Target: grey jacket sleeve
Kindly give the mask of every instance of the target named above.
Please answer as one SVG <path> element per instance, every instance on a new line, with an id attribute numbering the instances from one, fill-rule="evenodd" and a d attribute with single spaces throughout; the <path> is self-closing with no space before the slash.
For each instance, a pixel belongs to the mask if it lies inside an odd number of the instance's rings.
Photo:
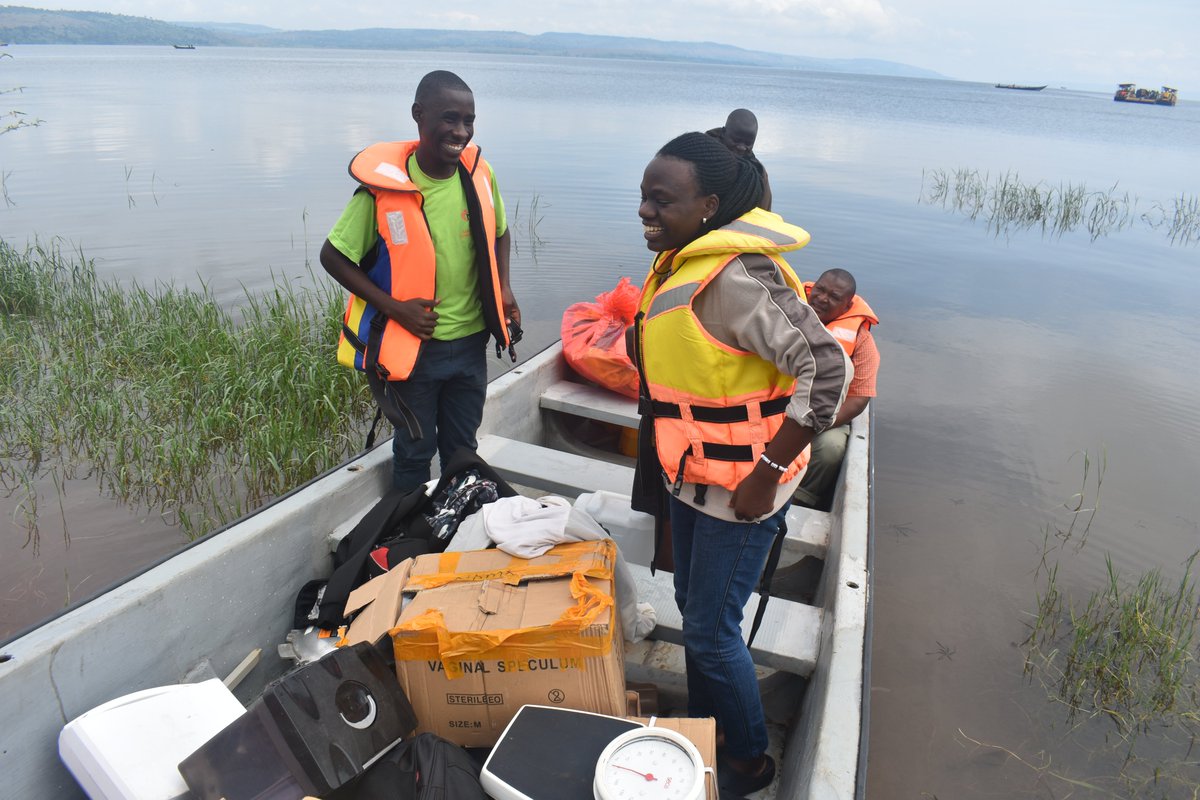
<path id="1" fill-rule="evenodd" d="M 831 426 L 854 373 L 849 357 L 820 321 L 815 312 L 786 284 L 778 267 L 767 256 L 743 255 L 731 262 L 695 299 L 695 308 L 700 322 L 716 339 L 732 347 L 754 353 L 775 364 L 781 372 L 796 377 L 795 391 L 786 413 L 797 422 L 819 433 Z"/>

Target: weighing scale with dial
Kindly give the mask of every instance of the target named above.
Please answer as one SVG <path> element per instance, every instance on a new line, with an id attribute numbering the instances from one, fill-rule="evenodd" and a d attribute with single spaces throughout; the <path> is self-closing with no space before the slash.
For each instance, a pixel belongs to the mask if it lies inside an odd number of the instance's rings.
<path id="1" fill-rule="evenodd" d="M 479 778 L 484 789 L 494 800 L 701 800 L 705 795 L 705 768 L 699 751 L 685 736 L 669 729 L 644 726 L 636 722 L 594 713 L 551 707 L 525 705 L 508 725 L 483 767 Z"/>
<path id="2" fill-rule="evenodd" d="M 695 746 L 686 736 L 673 730 L 653 727 L 642 727 L 620 735 L 608 745 L 597 760 L 593 787 L 595 800 L 668 800 L 701 800 L 705 795 L 704 773 L 705 769 L 701 755 Z"/>

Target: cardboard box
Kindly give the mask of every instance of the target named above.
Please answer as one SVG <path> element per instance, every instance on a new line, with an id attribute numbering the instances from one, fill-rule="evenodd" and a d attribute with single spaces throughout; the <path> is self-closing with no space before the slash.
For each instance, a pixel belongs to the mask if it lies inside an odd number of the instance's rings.
<path id="1" fill-rule="evenodd" d="M 413 564 L 413 558 L 405 560 L 387 572 L 358 587 L 349 594 L 344 612 L 347 617 L 357 613 L 338 646 L 349 646 L 360 642 L 375 643 L 395 626 L 403 606 L 403 591 Z"/>
<path id="2" fill-rule="evenodd" d="M 654 727 L 668 728 L 683 734 L 696 746 L 706 767 L 714 767 L 716 756 L 716 725 L 714 718 L 692 718 L 654 717 Z M 710 778 L 706 780 L 706 800 L 718 800 L 719 793 L 715 770 Z M 649 725 L 652 718 L 644 717 L 629 717 L 629 719 Z"/>
<path id="3" fill-rule="evenodd" d="M 432 554 L 415 559 L 406 581 L 405 594 L 414 593 L 391 632 L 397 661 L 397 674 L 419 718 L 419 731 L 429 731 L 464 746 L 493 746 L 518 709 L 525 704 L 551 705 L 622 717 L 626 709 L 623 651 L 618 614 L 614 612 L 612 571 L 616 552 L 611 540 L 558 545 L 539 558 L 524 560 L 493 550 Z"/>

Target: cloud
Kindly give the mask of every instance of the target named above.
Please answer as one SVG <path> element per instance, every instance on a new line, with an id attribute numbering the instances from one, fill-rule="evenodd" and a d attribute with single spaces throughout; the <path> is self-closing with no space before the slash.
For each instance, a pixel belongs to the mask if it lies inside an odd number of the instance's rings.
<path id="1" fill-rule="evenodd" d="M 856 37 L 890 37 L 907 25 L 903 15 L 878 0 L 724 0 L 703 0 L 700 4 L 711 8 L 720 16 L 727 16 L 731 10 L 743 17 L 756 15 L 769 25 L 783 24 L 793 26 L 806 26 L 811 34 L 827 34 Z"/>

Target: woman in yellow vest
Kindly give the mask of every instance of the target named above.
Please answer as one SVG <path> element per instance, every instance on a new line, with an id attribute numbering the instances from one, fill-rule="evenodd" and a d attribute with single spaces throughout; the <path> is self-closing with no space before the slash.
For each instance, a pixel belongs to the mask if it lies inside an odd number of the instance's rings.
<path id="1" fill-rule="evenodd" d="M 679 136 L 661 149 L 644 171 L 639 211 L 648 248 L 657 254 L 644 284 L 634 341 L 644 385 L 643 416 L 652 416 L 658 468 L 668 492 L 676 599 L 683 617 L 690 716 L 715 716 L 724 737 L 721 784 L 738 795 L 753 792 L 771 783 L 776 767 L 766 752 L 767 733 L 752 660 L 741 635 L 742 610 L 753 591 L 792 494 L 803 474 L 810 439 L 832 423 L 852 372 L 843 350 L 801 298 L 800 281 L 779 254 L 807 245 L 809 233 L 758 207 L 763 185 L 755 167 L 699 131 Z"/>

